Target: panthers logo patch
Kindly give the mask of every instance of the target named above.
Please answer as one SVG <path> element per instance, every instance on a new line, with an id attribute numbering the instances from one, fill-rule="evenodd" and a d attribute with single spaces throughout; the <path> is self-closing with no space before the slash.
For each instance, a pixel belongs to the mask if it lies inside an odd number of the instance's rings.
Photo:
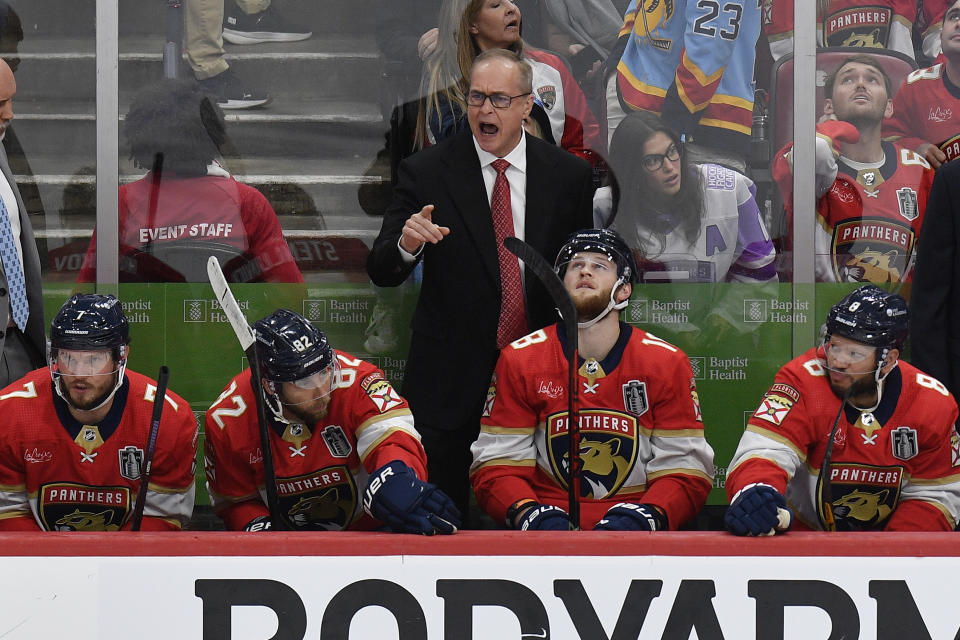
<path id="1" fill-rule="evenodd" d="M 346 529 L 354 520 L 358 505 L 357 492 L 353 476 L 346 466 L 340 465 L 321 469 L 306 475 L 287 478 L 277 478 L 277 485 L 280 509 L 284 513 L 295 530 L 317 530 L 336 531 Z"/>
<path id="2" fill-rule="evenodd" d="M 867 465 L 843 463 L 831 464 L 832 510 L 838 531 L 860 531 L 881 529 L 898 504 L 903 471 L 902 467 L 878 467 Z"/>
<path id="3" fill-rule="evenodd" d="M 832 267 L 839 282 L 869 282 L 878 284 L 899 282 L 907 269 L 908 261 L 915 244 L 915 235 L 913 229 L 887 219 L 871 218 L 861 218 L 840 223 L 835 227 L 832 245 Z"/>
<path id="4" fill-rule="evenodd" d="M 38 493 L 38 511 L 45 530 L 52 531 L 117 531 L 126 519 L 128 512 L 132 507 L 130 489 L 126 487 L 114 486 L 109 487 L 85 485 L 74 483 L 53 483 L 40 485 Z"/>
<path id="5" fill-rule="evenodd" d="M 580 496 L 600 500 L 614 495 L 624 484 L 634 468 L 638 450 L 636 417 L 619 411 L 600 409 L 584 409 L 578 413 L 580 428 L 580 441 L 579 456 L 582 462 Z M 566 411 L 547 416 L 547 444 L 552 472 L 558 483 L 566 490 L 569 485 L 570 470 L 568 424 L 569 420 Z"/>
<path id="6" fill-rule="evenodd" d="M 881 48 L 886 47 L 888 42 L 892 16 L 892 8 L 880 6 L 861 6 L 829 14 L 823 24 L 824 40 L 827 47 L 842 46 L 850 47 Z"/>

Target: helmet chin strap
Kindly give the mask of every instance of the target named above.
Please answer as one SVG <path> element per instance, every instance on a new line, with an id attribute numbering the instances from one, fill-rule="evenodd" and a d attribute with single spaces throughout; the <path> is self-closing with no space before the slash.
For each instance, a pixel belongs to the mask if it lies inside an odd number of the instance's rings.
<path id="1" fill-rule="evenodd" d="M 898 364 L 898 360 L 894 360 L 893 365 L 885 375 L 880 372 L 885 365 L 890 349 L 885 347 L 879 355 L 877 365 L 873 372 L 876 389 L 877 400 L 871 407 L 867 408 L 858 407 L 851 402 L 851 406 L 862 412 L 872 412 L 877 409 L 882 399 L 883 383 L 888 375 L 895 369 Z M 826 363 L 825 359 L 823 365 L 826 369 L 840 373 L 847 373 L 830 367 Z"/>
<path id="2" fill-rule="evenodd" d="M 269 392 L 265 394 L 266 403 L 268 407 L 278 421 L 285 424 L 295 424 L 283 415 L 282 404 L 274 382 L 268 381 Z"/>
<path id="3" fill-rule="evenodd" d="M 54 389 L 58 396 L 62 399 L 72 408 L 78 411 L 97 411 L 111 401 L 123 383 L 126 365 L 126 357 L 120 361 L 117 371 L 117 379 L 113 388 L 103 401 L 93 408 L 85 409 L 79 407 L 74 404 L 70 398 L 68 393 L 65 393 L 62 388 L 62 373 L 53 373 Z"/>
<path id="4" fill-rule="evenodd" d="M 620 310 L 626 307 L 629 302 L 629 298 L 617 303 L 615 300 L 615 293 L 626 280 L 621 276 L 616 283 L 611 289 L 610 295 L 610 299 L 606 308 L 594 318 L 585 322 L 578 322 L 578 329 L 584 329 L 588 328 L 599 322 L 609 314 L 613 310 Z"/>

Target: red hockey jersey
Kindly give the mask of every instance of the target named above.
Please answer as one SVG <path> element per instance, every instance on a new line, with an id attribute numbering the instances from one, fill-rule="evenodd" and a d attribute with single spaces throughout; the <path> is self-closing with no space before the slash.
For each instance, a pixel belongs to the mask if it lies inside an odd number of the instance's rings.
<path id="1" fill-rule="evenodd" d="M 818 45 L 829 47 L 856 47 L 893 49 L 914 59 L 912 32 L 917 13 L 916 0 L 829 0 L 825 16 L 817 16 Z M 794 13 L 794 0 L 762 0 L 764 29 L 771 47 L 771 52 L 775 60 L 793 51 Z M 814 0 L 804 0 L 809 3 L 812 11 L 815 5 Z"/>
<path id="2" fill-rule="evenodd" d="M 112 531 L 127 527 L 136 500 L 155 398 L 156 382 L 129 370 L 106 418 L 98 425 L 83 425 L 71 416 L 64 401 L 53 391 L 49 368 L 37 369 L 0 392 L 0 412 L 5 418 L 0 443 L 0 530 Z M 197 421 L 187 401 L 168 390 L 159 430 L 145 505 L 142 530 L 178 530 L 191 518 L 194 502 L 194 472 L 198 433 Z"/>
<path id="3" fill-rule="evenodd" d="M 361 500 L 370 472 L 391 461 L 400 460 L 412 468 L 420 479 L 426 479 L 426 458 L 407 403 L 372 364 L 337 351 L 342 377 L 342 383 L 332 394 L 327 417 L 315 425 L 287 424 L 271 419 L 271 447 L 280 507 L 292 526 L 299 530 L 375 529 L 381 524 L 363 513 Z M 213 507 L 230 530 L 240 530 L 254 518 L 269 515 L 266 502 L 261 445 L 250 373 L 249 368 L 236 376 L 206 413 L 205 463 L 208 489 Z"/>
<path id="4" fill-rule="evenodd" d="M 880 405 L 871 412 L 862 412 L 847 404 L 835 435 L 830 471 L 834 512 L 838 530 L 952 530 L 960 516 L 960 438 L 954 428 L 958 415 L 957 403 L 941 383 L 901 360 L 885 380 Z M 726 488 L 729 499 L 749 483 L 766 483 L 784 493 L 801 526 L 821 529 L 814 499 L 818 474 L 822 465 L 831 428 L 842 403 L 830 387 L 823 361 L 813 349 L 786 364 L 778 373 L 743 434 L 727 475 Z"/>
<path id="5" fill-rule="evenodd" d="M 119 240 L 121 259 L 148 244 L 161 244 L 179 241 L 200 240 L 229 246 L 254 259 L 258 274 L 251 281 L 300 283 L 303 278 L 284 239 L 277 215 L 265 197 L 253 187 L 237 181 L 225 173 L 191 178 L 164 177 L 156 187 L 151 174 L 119 188 Z M 97 235 L 95 230 L 78 278 L 78 282 L 91 282 L 96 280 L 96 261 Z"/>
<path id="6" fill-rule="evenodd" d="M 931 143 L 939 147 L 945 154 L 948 162 L 960 156 L 960 88 L 950 82 L 942 64 L 938 64 L 931 67 L 917 70 L 907 76 L 893 100 L 894 111 L 892 117 L 883 122 L 883 135 L 886 140 L 895 140 L 902 146 L 915 151 L 922 143 Z"/>
<path id="7" fill-rule="evenodd" d="M 856 169 L 840 157 L 837 177 L 827 192 L 817 202 L 815 234 L 815 275 L 819 282 L 856 282 L 895 283 L 911 281 L 918 240 L 934 172 L 925 159 L 914 152 L 891 143 L 883 143 L 885 160 L 881 167 Z M 793 220 L 792 201 L 792 177 L 789 155 L 792 143 L 779 152 L 774 164 L 773 173 L 783 195 L 789 219 Z"/>
<path id="8" fill-rule="evenodd" d="M 604 361 L 581 360 L 577 378 L 582 459 L 581 500 L 582 528 L 592 528 L 611 506 L 621 501 L 655 504 L 665 512 L 672 530 L 692 519 L 704 504 L 713 479 L 713 453 L 704 436 L 699 401 L 689 360 L 681 350 L 642 330 L 621 323 L 619 340 Z M 479 437 L 473 446 L 472 483 L 478 502 L 497 522 L 505 522 L 507 508 L 523 498 L 566 508 L 569 477 L 567 399 L 567 368 L 557 324 L 516 340 L 502 351 L 485 402 Z"/>

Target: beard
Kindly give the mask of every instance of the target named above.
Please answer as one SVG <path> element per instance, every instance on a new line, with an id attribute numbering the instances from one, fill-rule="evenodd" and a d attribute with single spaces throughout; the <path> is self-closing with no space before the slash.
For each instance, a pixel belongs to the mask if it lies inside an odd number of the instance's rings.
<path id="1" fill-rule="evenodd" d="M 108 397 L 112 394 L 116 385 L 116 379 L 114 379 L 104 392 L 90 400 L 85 402 L 78 401 L 68 387 L 65 386 L 66 394 L 75 409 L 83 411 L 89 411 L 96 408 L 106 401 Z M 64 384 L 61 380 L 59 384 Z"/>
<path id="2" fill-rule="evenodd" d="M 306 406 L 292 405 L 283 405 L 284 409 L 292 414 L 298 421 L 311 428 L 317 423 L 326 418 L 329 413 L 330 402 L 328 401 L 322 403 L 318 408 L 307 408 Z"/>
<path id="3" fill-rule="evenodd" d="M 876 394 L 876 383 L 872 376 L 852 381 L 849 390 L 849 397 L 855 397 L 867 394 Z M 839 398 L 844 398 L 845 390 L 837 386 L 828 378 L 833 393 Z"/>
<path id="4" fill-rule="evenodd" d="M 605 311 L 610 300 L 610 288 L 603 290 L 588 290 L 590 295 L 579 297 L 574 302 L 577 313 L 578 321 L 583 322 L 589 321 L 595 318 Z"/>

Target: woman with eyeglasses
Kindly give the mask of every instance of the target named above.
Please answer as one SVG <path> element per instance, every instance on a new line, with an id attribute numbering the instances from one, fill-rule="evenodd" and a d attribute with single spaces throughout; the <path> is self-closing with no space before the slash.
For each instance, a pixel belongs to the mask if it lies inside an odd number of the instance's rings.
<path id="1" fill-rule="evenodd" d="M 422 100 L 415 138 L 417 148 L 432 145 L 468 127 L 466 116 L 468 79 L 473 60 L 482 52 L 494 48 L 508 49 L 522 54 L 533 70 L 533 91 L 536 102 L 532 116 L 525 124 L 528 131 L 596 164 L 597 158 L 590 149 L 598 142 L 599 127 L 587 104 L 586 99 L 567 66 L 559 57 L 526 45 L 520 36 L 522 14 L 512 0 L 444 0 L 439 17 L 439 29 L 436 52 L 427 63 L 421 85 Z"/>
<path id="2" fill-rule="evenodd" d="M 618 127 L 612 139 L 609 159 L 613 173 L 612 185 L 598 190 L 595 202 L 595 225 L 616 229 L 636 253 L 642 282 L 776 282 L 775 250 L 755 199 L 755 186 L 748 177 L 721 165 L 692 163 L 684 152 L 683 141 L 655 115 L 647 112 L 636 112 L 629 115 Z"/>

